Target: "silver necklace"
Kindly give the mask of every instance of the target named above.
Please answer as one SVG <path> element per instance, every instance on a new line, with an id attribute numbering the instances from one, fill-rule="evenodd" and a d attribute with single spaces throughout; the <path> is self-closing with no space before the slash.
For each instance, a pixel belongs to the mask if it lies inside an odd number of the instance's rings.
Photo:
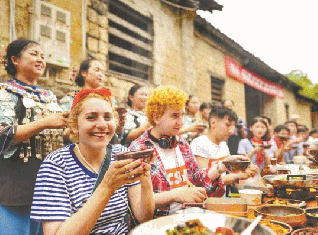
<path id="1" fill-rule="evenodd" d="M 82 154 L 80 150 L 78 145 L 76 145 L 78 152 L 80 156 L 83 160 L 91 169 L 94 173 L 98 174 L 99 172 L 96 170 L 95 169 L 86 159 Z"/>

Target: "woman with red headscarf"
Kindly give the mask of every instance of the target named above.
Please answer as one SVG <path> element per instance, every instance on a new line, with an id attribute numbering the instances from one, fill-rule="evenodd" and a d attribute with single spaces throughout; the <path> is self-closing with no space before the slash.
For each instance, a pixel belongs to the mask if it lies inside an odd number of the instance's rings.
<path id="1" fill-rule="evenodd" d="M 96 90 L 87 89 L 79 92 L 74 99 L 69 118 L 70 138 L 74 143 L 51 153 L 42 164 L 37 177 L 31 213 L 31 219 L 41 221 L 43 225 L 44 234 L 77 234 L 126 234 L 128 230 L 128 225 L 125 218 L 128 211 L 138 222 L 144 222 L 153 217 L 154 209 L 154 203 L 150 173 L 150 164 L 137 160 L 130 159 L 115 161 L 112 155 L 127 151 L 125 147 L 118 145 L 108 145 L 115 132 L 117 121 L 115 117 L 109 89 L 104 88 Z M 104 176 L 100 173 L 105 166 L 109 167 Z"/>

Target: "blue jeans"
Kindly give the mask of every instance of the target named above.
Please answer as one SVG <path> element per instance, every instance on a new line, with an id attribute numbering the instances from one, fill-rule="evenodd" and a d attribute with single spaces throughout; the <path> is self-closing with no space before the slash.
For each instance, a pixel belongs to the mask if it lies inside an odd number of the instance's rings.
<path id="1" fill-rule="evenodd" d="M 0 205 L 0 235 L 43 235 L 43 230 L 40 222 L 38 222 L 30 220 L 30 207 L 28 206 L 15 206 L 9 207 Z"/>

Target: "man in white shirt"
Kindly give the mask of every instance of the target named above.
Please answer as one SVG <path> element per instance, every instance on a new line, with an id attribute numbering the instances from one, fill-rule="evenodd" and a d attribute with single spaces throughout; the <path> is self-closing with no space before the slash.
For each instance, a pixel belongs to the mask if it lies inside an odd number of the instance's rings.
<path id="1" fill-rule="evenodd" d="M 209 128 L 208 133 L 197 138 L 193 140 L 190 146 L 192 151 L 195 156 L 198 163 L 201 169 L 210 168 L 217 163 L 230 155 L 229 149 L 226 142 L 235 129 L 235 125 L 238 119 L 236 113 L 230 109 L 226 107 L 222 106 L 213 106 L 210 113 L 209 120 Z M 255 176 L 258 170 L 256 165 L 250 165 L 245 172 L 232 173 L 222 176 L 222 179 L 225 185 L 231 184 L 239 181 L 240 180 L 244 180 Z"/>

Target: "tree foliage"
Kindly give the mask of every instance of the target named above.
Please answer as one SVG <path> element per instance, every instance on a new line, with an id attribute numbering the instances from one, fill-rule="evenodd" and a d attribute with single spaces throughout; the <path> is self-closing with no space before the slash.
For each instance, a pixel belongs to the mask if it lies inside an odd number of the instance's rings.
<path id="1" fill-rule="evenodd" d="M 299 95 L 300 94 L 314 100 L 318 102 L 318 84 L 313 84 L 311 80 L 308 77 L 308 75 L 300 70 L 293 70 L 288 74 L 286 74 L 286 75 L 290 80 L 294 82 L 298 85 L 302 87 L 303 88 L 299 91 Z"/>

